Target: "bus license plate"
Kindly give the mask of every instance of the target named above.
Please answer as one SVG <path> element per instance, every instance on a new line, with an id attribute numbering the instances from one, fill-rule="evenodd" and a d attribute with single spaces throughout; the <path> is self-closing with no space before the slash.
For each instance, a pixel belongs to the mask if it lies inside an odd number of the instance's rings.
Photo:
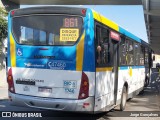
<path id="1" fill-rule="evenodd" d="M 40 87 L 38 88 L 38 92 L 48 93 L 52 93 L 52 88 Z"/>

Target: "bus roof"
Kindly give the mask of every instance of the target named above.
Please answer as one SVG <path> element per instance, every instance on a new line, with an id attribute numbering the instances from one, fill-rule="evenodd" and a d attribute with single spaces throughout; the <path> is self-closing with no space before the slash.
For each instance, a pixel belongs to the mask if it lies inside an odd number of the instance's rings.
<path id="1" fill-rule="evenodd" d="M 68 14 L 74 14 L 84 16 L 86 15 L 81 13 L 83 12 L 81 12 L 84 8 L 86 11 L 86 8 L 71 7 L 57 6 L 37 6 L 39 7 L 35 7 L 23 8 L 11 10 L 14 11 L 14 15 L 11 16 L 15 16 L 25 15 L 32 14 L 44 14 L 46 13 L 51 14 L 55 13 L 53 14 L 65 14 L 63 13 Z"/>
<path id="2" fill-rule="evenodd" d="M 93 10 L 92 9 L 93 16 L 95 20 L 106 25 L 107 26 L 108 26 L 114 30 L 130 38 L 132 38 L 132 39 L 137 41 L 138 42 L 142 43 L 142 40 L 138 37 L 128 31 L 121 27 L 119 25 L 105 17 L 99 13 Z"/>

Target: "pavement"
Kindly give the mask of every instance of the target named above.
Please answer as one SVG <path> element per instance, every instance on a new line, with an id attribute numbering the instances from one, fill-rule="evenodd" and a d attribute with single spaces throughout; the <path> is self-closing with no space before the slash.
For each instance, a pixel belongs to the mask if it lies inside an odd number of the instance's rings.
<path id="1" fill-rule="evenodd" d="M 8 89 L 7 91 L 8 87 L 6 79 L 6 71 L 7 70 L 3 69 L 1 70 L 0 71 L 0 100 L 5 99 L 9 98 L 8 97 Z"/>

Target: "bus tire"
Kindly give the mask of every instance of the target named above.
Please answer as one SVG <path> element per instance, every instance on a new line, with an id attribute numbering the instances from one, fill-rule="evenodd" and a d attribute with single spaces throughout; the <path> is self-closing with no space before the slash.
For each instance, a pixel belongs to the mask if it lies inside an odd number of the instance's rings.
<path id="1" fill-rule="evenodd" d="M 120 105 L 120 109 L 122 112 L 125 108 L 127 99 L 127 91 L 126 86 L 124 86 L 122 92 Z"/>

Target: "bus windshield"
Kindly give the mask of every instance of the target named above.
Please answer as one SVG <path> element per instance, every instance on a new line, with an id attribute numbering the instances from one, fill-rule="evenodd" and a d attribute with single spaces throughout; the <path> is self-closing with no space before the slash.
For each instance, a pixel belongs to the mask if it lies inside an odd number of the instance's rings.
<path id="1" fill-rule="evenodd" d="M 83 19 L 79 16 L 59 15 L 25 15 L 27 16 L 14 17 L 13 19 L 12 26 L 12 31 L 14 35 L 15 39 L 19 44 L 32 45 L 45 45 L 49 46 L 56 45 L 74 45 L 75 43 L 78 39 L 81 34 L 82 30 Z"/>

